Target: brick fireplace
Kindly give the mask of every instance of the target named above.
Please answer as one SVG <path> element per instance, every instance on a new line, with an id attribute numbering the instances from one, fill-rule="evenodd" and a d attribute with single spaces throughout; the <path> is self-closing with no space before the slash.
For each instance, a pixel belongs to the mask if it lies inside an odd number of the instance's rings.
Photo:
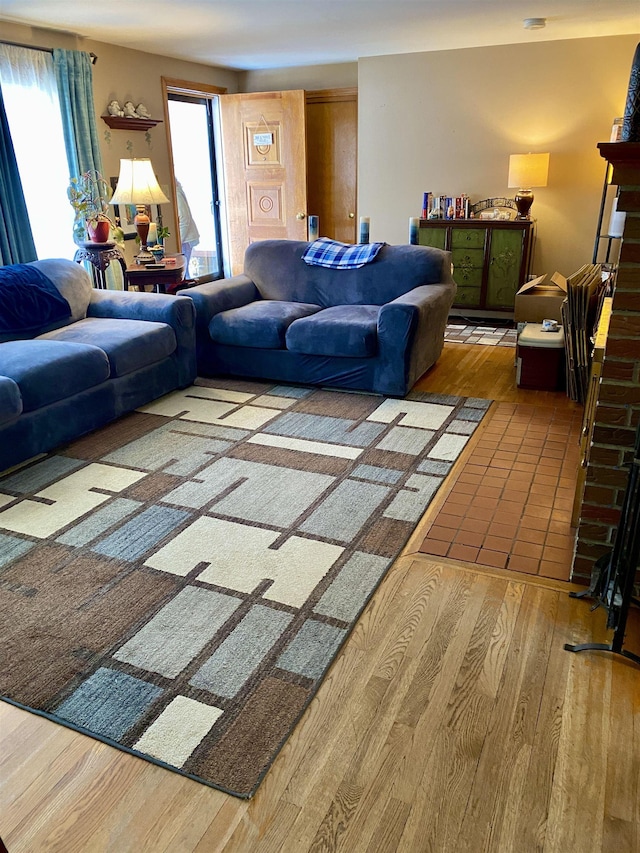
<path id="1" fill-rule="evenodd" d="M 640 418 L 640 143 L 615 142 L 598 144 L 601 156 L 611 164 L 613 171 L 612 182 L 619 187 L 618 211 L 626 211 L 626 217 L 614 294 L 611 320 L 595 416 L 592 445 L 590 450 L 583 504 L 581 509 L 572 578 L 576 580 L 588 580 L 595 560 L 612 549 L 627 481 L 628 467 L 635 441 L 636 428 Z"/>

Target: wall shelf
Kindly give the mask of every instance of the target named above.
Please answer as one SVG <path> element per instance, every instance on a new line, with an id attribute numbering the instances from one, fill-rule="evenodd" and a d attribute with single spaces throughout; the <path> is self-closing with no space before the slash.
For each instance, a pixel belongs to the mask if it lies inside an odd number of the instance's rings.
<path id="1" fill-rule="evenodd" d="M 109 127 L 113 129 L 131 130 L 138 131 L 147 131 L 155 126 L 163 120 L 158 120 L 142 118 L 133 118 L 108 115 L 103 115 L 102 118 Z"/>

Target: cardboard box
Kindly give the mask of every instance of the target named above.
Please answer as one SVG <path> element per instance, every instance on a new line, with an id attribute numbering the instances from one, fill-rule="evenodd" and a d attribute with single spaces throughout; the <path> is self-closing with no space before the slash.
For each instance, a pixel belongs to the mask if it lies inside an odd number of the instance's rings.
<path id="1" fill-rule="evenodd" d="M 561 304 L 567 296 L 567 281 L 560 273 L 556 272 L 550 276 L 546 274 L 529 281 L 520 288 L 515 297 L 514 316 L 514 322 L 542 323 L 543 319 L 554 319 L 561 323 Z"/>

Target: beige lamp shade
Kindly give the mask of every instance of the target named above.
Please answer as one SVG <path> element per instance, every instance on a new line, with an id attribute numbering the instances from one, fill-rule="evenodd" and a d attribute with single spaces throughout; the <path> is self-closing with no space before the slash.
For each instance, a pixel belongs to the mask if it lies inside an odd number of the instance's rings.
<path id="1" fill-rule="evenodd" d="M 511 154 L 509 160 L 508 188 L 516 188 L 547 187 L 549 160 L 549 153 L 528 153 L 526 154 Z"/>
<path id="2" fill-rule="evenodd" d="M 169 203 L 169 200 L 162 191 L 155 176 L 150 159 L 145 158 L 137 159 L 121 159 L 119 177 L 115 192 L 110 200 L 110 204 L 157 205 Z"/>

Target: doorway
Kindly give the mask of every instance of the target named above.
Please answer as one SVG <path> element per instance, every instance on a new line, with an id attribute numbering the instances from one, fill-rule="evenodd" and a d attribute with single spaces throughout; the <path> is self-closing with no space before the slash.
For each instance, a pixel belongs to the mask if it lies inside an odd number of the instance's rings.
<path id="1" fill-rule="evenodd" d="M 217 96 L 226 90 L 163 78 L 169 149 L 174 205 L 174 229 L 179 251 L 185 254 L 188 278 L 201 282 L 223 278 L 224 264 L 217 161 L 215 122 Z"/>
<path id="2" fill-rule="evenodd" d="M 357 167 L 357 87 L 306 91 L 307 170 L 308 212 L 319 216 L 319 234 L 345 243 L 356 243 Z"/>

